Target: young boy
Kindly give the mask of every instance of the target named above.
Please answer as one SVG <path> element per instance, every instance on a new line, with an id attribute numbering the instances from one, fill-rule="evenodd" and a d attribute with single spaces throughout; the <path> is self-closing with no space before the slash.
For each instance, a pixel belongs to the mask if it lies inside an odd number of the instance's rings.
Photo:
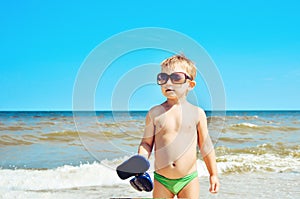
<path id="1" fill-rule="evenodd" d="M 197 161 L 196 150 L 198 145 L 210 175 L 210 193 L 217 193 L 220 185 L 218 180 L 214 148 L 212 144 L 208 133 L 206 115 L 202 109 L 191 104 L 186 99 L 188 92 L 194 88 L 196 84 L 194 80 L 196 75 L 196 66 L 188 59 L 182 55 L 176 55 L 164 60 L 161 64 L 161 72 L 157 76 L 157 82 L 161 87 L 162 94 L 168 99 L 160 105 L 151 108 L 146 117 L 146 124 L 144 134 L 138 149 L 138 154 L 149 158 L 154 146 L 155 164 L 154 181 L 153 198 L 173 198 L 176 194 L 178 198 L 199 198 L 199 186 L 196 161 Z"/>

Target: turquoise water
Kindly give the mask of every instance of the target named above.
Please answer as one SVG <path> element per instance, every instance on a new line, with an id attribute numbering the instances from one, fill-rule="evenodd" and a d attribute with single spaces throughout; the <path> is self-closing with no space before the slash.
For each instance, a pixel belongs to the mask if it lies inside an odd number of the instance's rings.
<path id="1" fill-rule="evenodd" d="M 127 181 L 121 181 L 115 174 L 114 168 L 131 155 L 135 154 L 143 131 L 146 112 L 81 112 L 77 113 L 67 112 L 0 112 L 0 195 L 8 198 L 17 196 L 21 194 L 31 198 L 56 197 L 60 198 L 81 196 L 81 192 L 91 196 L 87 198 L 99 198 L 110 195 L 115 186 L 120 187 L 121 192 L 114 192 L 113 197 L 145 197 L 150 195 L 136 192 L 130 188 Z M 225 112 L 207 112 L 210 133 L 214 143 L 217 156 L 218 170 L 226 189 L 217 196 L 221 198 L 241 198 L 226 180 L 231 180 L 238 176 L 258 187 L 257 190 L 250 190 L 249 186 L 240 182 L 252 198 L 258 193 L 263 181 L 258 179 L 270 179 L 274 184 L 277 180 L 285 188 L 287 198 L 295 198 L 299 192 L 291 190 L 289 186 L 299 185 L 300 165 L 300 111 L 229 111 Z M 206 179 L 207 173 L 203 162 L 199 155 L 198 166 L 200 183 Z M 268 192 L 265 198 L 277 197 L 275 193 Z M 267 185 L 269 189 L 274 189 L 273 185 Z M 205 198 L 212 197 L 204 192 Z M 287 183 L 281 183 L 282 179 Z M 259 196 L 263 198 L 263 193 Z"/>

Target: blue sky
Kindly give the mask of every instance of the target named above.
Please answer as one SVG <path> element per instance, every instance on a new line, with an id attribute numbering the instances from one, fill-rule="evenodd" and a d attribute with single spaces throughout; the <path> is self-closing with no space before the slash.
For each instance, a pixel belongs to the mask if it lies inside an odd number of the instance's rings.
<path id="1" fill-rule="evenodd" d="M 1 93 L 0 102 L 0 110 L 72 110 L 72 97 L 74 84 L 78 72 L 84 60 L 95 47 L 110 37 L 121 32 L 136 28 L 151 27 L 159 27 L 175 30 L 188 36 L 196 41 L 204 48 L 214 61 L 222 77 L 226 93 L 226 109 L 233 110 L 300 110 L 300 15 L 299 10 L 300 4 L 297 0 L 275 1 L 173 1 L 111 1 L 85 1 L 80 3 L 72 1 L 11 1 L 3 2 L 0 8 L 0 89 Z M 138 89 L 129 100 L 130 109 L 146 109 L 164 100 L 159 89 L 154 84 Z M 153 62 L 158 63 L 169 54 L 157 51 L 146 51 L 144 56 L 142 52 L 120 58 L 117 62 L 121 65 L 122 58 L 127 62 L 121 71 L 125 73 L 138 64 Z M 109 77 L 102 86 L 103 90 L 97 90 L 95 98 L 95 108 L 100 109 L 111 109 L 110 96 L 101 92 L 105 90 L 109 90 L 116 80 Z M 203 97 L 208 92 L 199 84 L 200 92 L 195 94 L 201 99 L 199 103 L 205 108 L 209 109 L 209 98 Z M 120 71 L 111 66 L 110 73 L 115 75 Z M 148 97 L 150 91 L 152 97 Z"/>

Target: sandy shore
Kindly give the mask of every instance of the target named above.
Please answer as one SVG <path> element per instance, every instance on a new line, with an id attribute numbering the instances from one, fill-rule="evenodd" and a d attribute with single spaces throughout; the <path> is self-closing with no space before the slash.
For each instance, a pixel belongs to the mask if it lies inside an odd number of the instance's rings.
<path id="1" fill-rule="evenodd" d="M 254 199 L 258 198 L 271 199 L 275 198 L 286 199 L 291 199 L 300 198 L 300 192 L 299 188 L 300 184 L 300 173 L 250 173 L 246 174 L 240 174 L 220 175 L 221 189 L 219 193 L 215 195 L 208 193 L 208 177 L 200 177 L 199 180 L 201 191 L 200 198 L 211 199 L 209 198 L 232 199 Z M 12 190 L 8 192 L 3 192 L 0 190 L 1 195 L 0 198 L 45 198 L 62 199 L 67 198 L 80 199 L 84 198 L 89 199 L 118 198 L 150 198 L 152 197 L 151 193 L 142 192 L 138 192 L 131 187 L 130 185 L 125 183 L 113 186 L 103 186 L 81 187 L 69 189 L 65 189 L 30 191 L 29 190 L 25 191 Z"/>

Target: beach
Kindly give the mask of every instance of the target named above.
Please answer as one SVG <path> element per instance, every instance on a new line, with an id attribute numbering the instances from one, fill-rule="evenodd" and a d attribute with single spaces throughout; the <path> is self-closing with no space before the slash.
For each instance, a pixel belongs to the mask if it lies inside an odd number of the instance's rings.
<path id="1" fill-rule="evenodd" d="M 15 111 L 11 112 L 0 112 L 0 198 L 103 198 L 151 198 L 151 193 L 135 191 L 130 185 L 129 180 L 120 180 L 115 171 L 116 166 L 135 154 L 144 128 L 145 111 L 117 112 L 103 111 L 74 113 L 70 111 Z M 198 167 L 200 190 L 200 198 L 300 198 L 300 192 L 298 188 L 300 184 L 300 111 L 239 111 L 211 112 L 207 111 L 208 126 L 215 148 L 217 156 L 218 171 L 221 183 L 221 191 L 215 195 L 208 193 L 208 174 L 199 152 Z M 153 157 L 150 158 L 151 166 L 149 172 L 153 180 Z"/>

